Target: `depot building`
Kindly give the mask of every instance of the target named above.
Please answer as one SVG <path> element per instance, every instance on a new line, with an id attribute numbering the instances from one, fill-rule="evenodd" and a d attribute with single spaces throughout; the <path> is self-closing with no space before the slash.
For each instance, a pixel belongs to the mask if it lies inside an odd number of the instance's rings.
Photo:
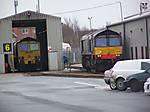
<path id="1" fill-rule="evenodd" d="M 120 22 L 113 24 L 107 26 L 107 28 L 117 32 L 121 34 L 122 36 L 122 42 L 124 49 L 124 58 L 127 59 L 143 59 L 150 58 L 150 14 L 146 14 L 145 16 L 144 14 L 137 17 L 131 18 L 130 18 L 121 22 Z"/>
<path id="2" fill-rule="evenodd" d="M 0 73 L 13 72 L 40 71 L 55 70 L 59 70 L 63 69 L 62 50 L 62 41 L 63 43 L 62 32 L 61 19 L 62 18 L 49 15 L 31 11 L 26 11 L 21 13 L 4 18 L 0 19 Z"/>

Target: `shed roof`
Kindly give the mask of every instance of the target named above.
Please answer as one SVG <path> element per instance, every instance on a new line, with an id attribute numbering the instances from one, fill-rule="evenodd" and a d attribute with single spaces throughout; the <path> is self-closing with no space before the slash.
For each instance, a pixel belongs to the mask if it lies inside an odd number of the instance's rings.
<path id="1" fill-rule="evenodd" d="M 13 20 L 15 18 L 27 16 L 26 17 L 34 16 L 38 16 L 36 17 L 41 16 L 46 18 L 49 17 L 56 18 L 60 19 L 60 17 L 50 15 L 37 12 L 29 10 L 16 14 L 3 18 L 0 19 L 0 21 L 3 20 L 8 19 L 12 19 Z"/>
<path id="2" fill-rule="evenodd" d="M 150 17 L 150 13 L 147 14 L 142 16 L 138 16 L 138 17 L 136 16 L 140 14 L 135 14 L 135 17 L 131 18 L 128 19 L 121 22 L 119 22 L 112 24 L 108 25 L 107 27 L 115 26 L 118 25 L 131 22 L 145 18 L 146 18 Z M 131 15 L 131 17 L 132 17 L 132 16 Z"/>

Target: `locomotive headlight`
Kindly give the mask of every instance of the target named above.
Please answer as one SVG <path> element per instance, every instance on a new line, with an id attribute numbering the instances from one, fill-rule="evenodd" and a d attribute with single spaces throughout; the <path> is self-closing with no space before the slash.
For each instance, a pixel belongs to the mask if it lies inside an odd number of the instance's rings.
<path id="1" fill-rule="evenodd" d="M 120 54 L 115 55 L 118 56 L 120 56 Z"/>
<path id="2" fill-rule="evenodd" d="M 97 57 L 101 57 L 101 55 L 97 55 Z"/>

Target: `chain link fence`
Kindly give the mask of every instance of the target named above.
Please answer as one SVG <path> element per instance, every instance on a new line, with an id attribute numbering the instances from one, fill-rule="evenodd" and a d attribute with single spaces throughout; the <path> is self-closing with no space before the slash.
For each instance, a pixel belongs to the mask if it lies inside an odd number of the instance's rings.
<path id="1" fill-rule="evenodd" d="M 82 60 L 81 59 L 81 53 L 79 49 L 74 49 L 70 51 L 63 51 L 63 59 L 65 67 L 70 66 L 72 64 L 80 64 Z"/>

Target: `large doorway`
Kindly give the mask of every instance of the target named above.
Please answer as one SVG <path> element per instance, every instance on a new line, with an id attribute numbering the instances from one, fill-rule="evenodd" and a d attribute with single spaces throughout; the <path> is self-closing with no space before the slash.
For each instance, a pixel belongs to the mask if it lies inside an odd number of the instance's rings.
<path id="1" fill-rule="evenodd" d="M 42 19 L 38 20 L 16 20 L 12 21 L 12 29 L 13 37 L 15 41 L 14 42 L 14 66 L 16 71 L 37 71 L 35 70 L 47 71 L 48 69 L 48 59 L 47 42 L 47 36 L 46 23 L 46 19 Z M 20 45 L 16 46 L 17 43 L 23 40 L 33 40 L 29 38 L 33 38 L 38 44 L 39 42 L 38 46 L 41 47 L 38 49 L 40 49 L 38 57 L 39 58 L 39 64 L 38 69 L 37 69 L 31 65 L 32 62 L 30 62 L 36 60 L 31 57 L 32 56 L 37 57 L 35 54 L 35 53 L 32 52 L 33 55 L 30 56 L 29 53 L 29 51 L 28 49 L 32 50 L 38 45 L 33 42 L 30 48 L 27 42 L 29 42 L 30 41 L 26 41 L 26 44 L 23 43 L 21 47 Z M 32 66 L 33 67 L 28 67 L 31 69 L 26 69 L 26 67 L 22 67 L 20 64 L 20 63 L 21 58 L 23 57 L 24 59 L 23 55 L 27 55 L 30 58 L 32 58 L 32 60 L 25 63 L 25 65 L 30 66 Z M 22 50 L 26 50 L 27 52 L 23 53 L 25 54 L 22 53 L 22 57 L 21 57 L 19 57 L 18 52 L 21 52 L 21 51 Z M 21 49 L 20 51 L 17 49 Z M 29 39 L 25 39 L 27 38 Z M 18 48 L 19 47 L 21 48 Z M 31 55 L 31 52 L 30 53 Z"/>

